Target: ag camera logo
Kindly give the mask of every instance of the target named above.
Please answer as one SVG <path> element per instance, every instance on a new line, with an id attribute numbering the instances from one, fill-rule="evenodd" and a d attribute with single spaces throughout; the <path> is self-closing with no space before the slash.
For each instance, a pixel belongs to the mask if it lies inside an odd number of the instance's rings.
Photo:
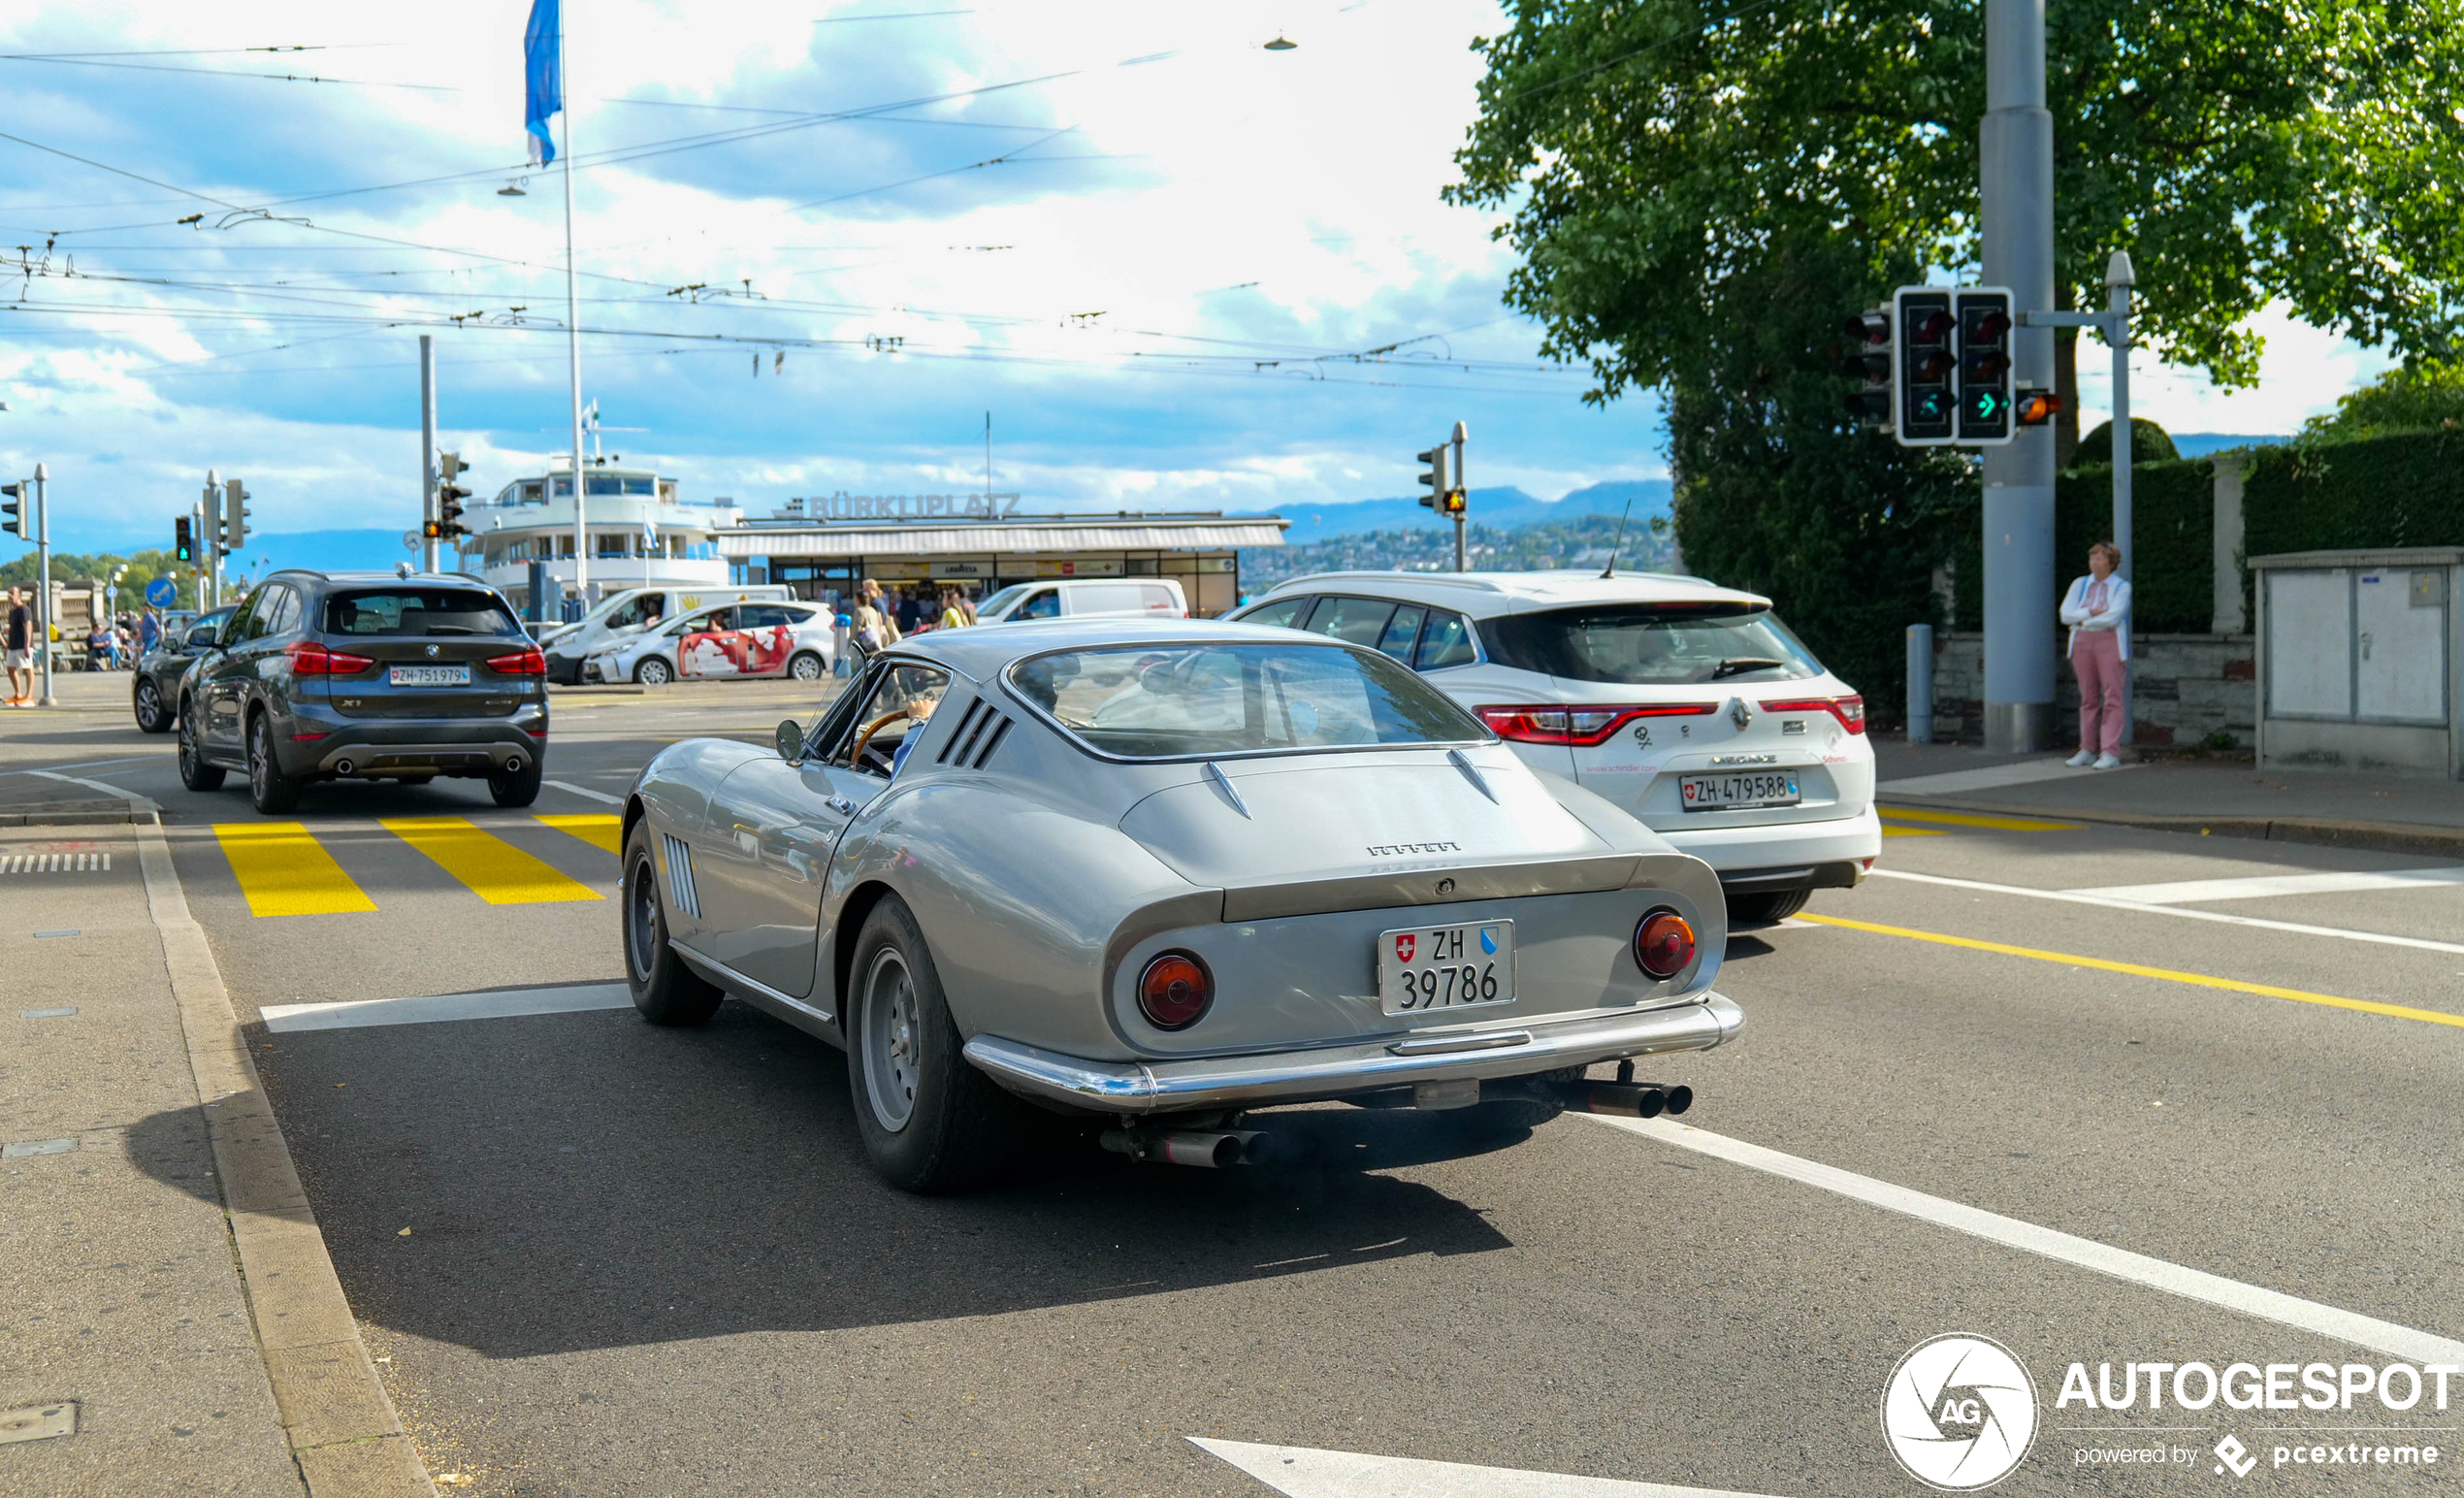
<path id="1" fill-rule="evenodd" d="M 1887 1446 L 1903 1470 L 1928 1486 L 1946 1491 L 1971 1491 L 1990 1486 L 2014 1471 L 2026 1456 L 2037 1431 L 2038 1410 L 2033 1383 L 2011 1350 L 1988 1338 L 1953 1333 L 1930 1338 L 1907 1351 L 1893 1369 L 1881 1401 L 1881 1423 Z"/>

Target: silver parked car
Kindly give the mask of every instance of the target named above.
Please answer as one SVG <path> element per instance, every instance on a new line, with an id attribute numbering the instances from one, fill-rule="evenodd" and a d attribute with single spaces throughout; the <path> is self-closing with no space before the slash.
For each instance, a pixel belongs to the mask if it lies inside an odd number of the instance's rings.
<path id="1" fill-rule="evenodd" d="M 1105 1146 L 1139 1158 L 1221 1166 L 1257 1152 L 1251 1110 L 1323 1099 L 1452 1111 L 1477 1126 L 1527 1127 L 1571 1107 L 1637 1115 L 1683 1110 L 1691 1091 L 1632 1080 L 1585 1082 L 1589 1064 L 1719 1045 L 1742 1026 L 1739 1008 L 1713 991 L 1726 920 L 1717 875 L 1603 798 L 1528 766 L 1475 717 L 1383 654 L 1284 630 L 1182 621 L 1066 620 L 926 634 L 871 659 L 817 722 L 781 724 L 775 748 L 689 738 L 651 760 L 624 803 L 623 960 L 637 1007 L 654 1024 L 700 1024 L 730 993 L 845 1049 L 859 1135 L 880 1174 L 906 1189 L 945 1189 L 984 1180 L 1021 1134 L 1021 1103 L 1105 1124 Z"/>

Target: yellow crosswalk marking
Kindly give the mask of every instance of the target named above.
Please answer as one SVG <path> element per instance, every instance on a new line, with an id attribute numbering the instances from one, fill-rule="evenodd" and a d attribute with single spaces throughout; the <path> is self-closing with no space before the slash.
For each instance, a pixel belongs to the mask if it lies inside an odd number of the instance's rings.
<path id="1" fill-rule="evenodd" d="M 2031 831 L 2068 830 L 2080 830 L 2080 824 L 1893 807 L 1880 807 L 1877 814 L 1886 821 L 1897 821 L 2007 830 Z"/>
<path id="2" fill-rule="evenodd" d="M 380 824 L 445 869 L 489 904 L 516 904 L 594 900 L 601 895 L 461 817 L 384 819 Z"/>
<path id="3" fill-rule="evenodd" d="M 537 814 L 535 819 L 544 825 L 566 831 L 609 853 L 621 855 L 621 818 L 615 814 Z"/>
<path id="4" fill-rule="evenodd" d="M 377 907 L 299 822 L 215 824 L 213 830 L 254 917 L 375 911 Z"/>
<path id="5" fill-rule="evenodd" d="M 1896 827 L 1887 825 L 1882 828 L 1882 836 L 1889 837 L 1945 835 L 1948 830 L 1936 828 L 1915 828 Z"/>

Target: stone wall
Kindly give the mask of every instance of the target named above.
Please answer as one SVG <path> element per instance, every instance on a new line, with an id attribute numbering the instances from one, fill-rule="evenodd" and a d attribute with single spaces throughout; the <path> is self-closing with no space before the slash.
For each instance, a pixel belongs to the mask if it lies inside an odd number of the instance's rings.
<path id="1" fill-rule="evenodd" d="M 2132 639 L 2134 742 L 2146 745 L 2195 745 L 2219 733 L 2230 734 L 2233 744 L 2247 746 L 2254 741 L 2256 701 L 2253 636 L 2245 634 L 2140 635 Z M 1935 635 L 1934 732 L 1937 742 L 1983 740 L 1983 637 L 1980 633 L 1949 632 Z M 2078 730 L 2078 684 L 2066 662 L 2058 665 L 2058 744 L 2075 743 Z"/>

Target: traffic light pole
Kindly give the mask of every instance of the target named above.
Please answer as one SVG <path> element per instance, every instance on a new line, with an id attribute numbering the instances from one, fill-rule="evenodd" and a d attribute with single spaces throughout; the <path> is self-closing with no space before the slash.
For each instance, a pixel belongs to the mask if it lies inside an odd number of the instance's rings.
<path id="1" fill-rule="evenodd" d="M 2054 435 L 2049 426 L 2023 427 L 2008 445 L 1987 448 L 1984 455 L 1985 739 L 1989 752 L 2031 752 L 2050 746 L 2055 719 Z M 2021 311 L 2050 310 L 2054 302 L 2052 118 L 2045 105 L 2045 0 L 1987 0 L 1987 111 L 1981 126 L 1980 213 L 1984 281 L 2011 288 Z M 2017 384 L 2051 390 L 2056 378 L 2053 332 L 2022 316 L 2010 339 Z"/>
<path id="2" fill-rule="evenodd" d="M 2112 539 L 2122 553 L 2118 573 L 2125 583 L 2131 581 L 2133 559 L 2133 440 L 2128 370 L 2130 296 L 2135 283 L 2134 270 L 2126 250 L 2115 250 L 2107 268 L 2108 309 L 2104 313 L 2067 312 L 2032 312 L 2024 320 L 2032 327 L 2093 329 L 2107 340 L 2111 355 Z M 2124 671 L 2123 743 L 2131 743 L 2135 702 L 2129 672 Z M 2131 622 L 2125 621 L 2123 641 L 2127 649 Z"/>
<path id="3" fill-rule="evenodd" d="M 427 523 L 438 518 L 436 451 L 437 438 L 437 400 L 435 353 L 432 334 L 419 336 L 422 440 L 421 450 L 422 485 L 422 572 L 436 573 L 439 567 L 439 540 L 427 533 Z"/>
<path id="4" fill-rule="evenodd" d="M 1449 478 L 1454 489 L 1463 493 L 1468 501 L 1468 487 L 1464 475 L 1465 449 L 1468 438 L 1468 426 L 1459 420 L 1454 427 L 1451 439 L 1452 452 L 1452 471 Z M 1467 513 L 1459 507 L 1453 515 L 1455 553 L 1455 570 L 1459 574 L 1468 571 L 1467 536 Z"/>
<path id="5" fill-rule="evenodd" d="M 37 647 L 41 668 L 42 691 L 39 705 L 49 708 L 56 705 L 53 690 L 52 634 L 55 624 L 50 579 L 50 549 L 49 536 L 48 491 L 48 465 L 37 463 L 33 477 L 37 536 L 39 604 L 37 611 Z"/>

